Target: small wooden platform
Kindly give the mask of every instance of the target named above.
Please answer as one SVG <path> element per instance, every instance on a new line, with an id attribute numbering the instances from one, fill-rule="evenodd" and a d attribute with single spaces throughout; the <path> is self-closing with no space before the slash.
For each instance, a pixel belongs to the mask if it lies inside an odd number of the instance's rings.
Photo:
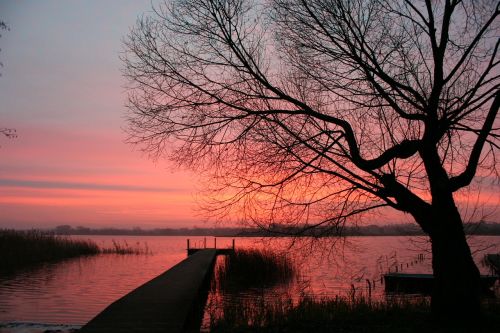
<path id="1" fill-rule="evenodd" d="M 207 249 L 214 250 L 216 251 L 216 255 L 229 255 L 233 253 L 234 253 L 235 247 L 235 241 L 233 238 L 232 243 L 232 247 L 228 248 L 217 248 L 217 238 L 214 238 L 214 248 L 207 248 L 207 240 L 205 236 L 203 243 L 203 246 L 198 248 L 194 247 L 196 248 L 191 247 L 190 243 L 190 239 L 187 239 L 187 255 L 189 256 L 200 251 L 207 250 Z"/>
<path id="2" fill-rule="evenodd" d="M 394 273 L 384 274 L 385 291 L 391 293 L 412 293 L 431 294 L 434 286 L 434 276 L 431 274 L 416 274 Z M 483 292 L 488 292 L 498 278 L 497 276 L 489 275 L 481 275 L 481 285 Z"/>
<path id="3" fill-rule="evenodd" d="M 202 313 L 216 256 L 216 250 L 207 249 L 202 251 L 198 251 L 164 273 L 134 290 L 110 305 L 82 328 L 79 333 L 107 333 L 122 332 L 139 333 L 192 332 L 199 331 Z"/>
<path id="4" fill-rule="evenodd" d="M 216 255 L 229 255 L 233 253 L 235 251 L 231 248 L 223 249 L 210 249 L 200 248 L 202 249 L 194 248 L 189 248 L 191 249 L 187 249 L 187 253 L 189 257 L 190 256 L 200 251 L 211 250 L 212 250 L 216 251 Z"/>

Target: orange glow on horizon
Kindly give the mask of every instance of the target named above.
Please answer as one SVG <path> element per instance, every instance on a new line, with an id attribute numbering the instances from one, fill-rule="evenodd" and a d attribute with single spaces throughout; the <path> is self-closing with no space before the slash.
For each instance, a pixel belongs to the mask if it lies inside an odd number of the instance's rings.
<path id="1" fill-rule="evenodd" d="M 6 161 L 0 167 L 0 227 L 47 227 L 63 224 L 126 227 L 138 226 L 161 227 L 187 227 L 200 223 L 201 218 L 194 213 L 197 207 L 193 199 L 194 180 L 191 174 L 179 171 L 172 172 L 167 169 L 169 165 L 167 161 L 161 161 L 156 165 L 123 142 L 123 132 L 107 133 L 96 131 L 81 131 L 70 133 L 65 130 L 50 130 L 42 128 L 29 128 L 24 131 L 22 136 L 4 146 L 1 152 Z"/>
<path id="2" fill-rule="evenodd" d="M 82 1 L 5 1 L 1 20 L 12 26 L 9 31 L 2 30 L 0 60 L 6 66 L 0 67 L 0 127 L 15 128 L 19 137 L 10 140 L 0 135 L 0 228 L 45 228 L 60 225 L 131 228 L 137 226 L 145 228 L 190 227 L 202 225 L 204 218 L 198 211 L 199 206 L 196 201 L 197 175 L 193 172 L 178 169 L 170 161 L 161 160 L 155 164 L 140 152 L 140 147 L 125 143 L 127 135 L 122 129 L 126 127 L 126 80 L 120 70 L 124 65 L 118 56 L 123 47 L 123 39 L 140 14 L 151 10 L 151 0 L 136 1 L 103 1 L 97 5 Z M 498 188 L 485 187 L 480 194 L 469 194 L 465 191 L 456 193 L 456 201 L 464 211 L 476 204 L 494 212 L 491 219 L 499 221 L 500 212 L 494 210 L 500 203 Z M 412 219 L 407 215 L 385 208 L 371 214 L 363 223 L 370 224 L 400 223 Z M 295 189 L 291 184 L 284 196 L 306 197 L 325 184 L 330 187 L 315 192 L 317 196 L 328 194 L 335 186 L 335 182 L 325 183 L 318 181 L 304 191 L 304 183 Z M 260 213 L 274 204 L 271 197 L 263 195 L 263 207 L 251 206 Z M 273 173 L 265 169 L 262 174 L 272 181 Z M 329 208 L 324 209 L 312 209 L 312 215 L 319 215 Z M 431 199 L 424 191 L 416 193 L 426 200 Z"/>

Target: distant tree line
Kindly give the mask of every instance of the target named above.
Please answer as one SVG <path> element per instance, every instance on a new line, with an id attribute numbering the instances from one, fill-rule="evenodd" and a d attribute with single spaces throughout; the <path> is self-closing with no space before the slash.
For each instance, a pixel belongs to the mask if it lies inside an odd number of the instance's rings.
<path id="1" fill-rule="evenodd" d="M 68 225 L 61 225 L 47 231 L 49 232 L 61 235 L 128 235 L 151 236 L 192 236 L 245 237 L 270 237 L 289 236 L 294 233 L 298 236 L 313 237 L 326 237 L 336 235 L 331 229 L 314 228 L 307 231 L 302 227 L 298 227 L 294 228 L 287 225 L 273 224 L 268 229 L 231 227 L 201 228 L 197 227 L 191 228 L 166 228 L 144 229 L 137 227 L 129 229 L 123 228 L 92 228 L 80 226 L 75 227 Z M 373 225 L 345 227 L 342 233 L 347 236 L 397 236 L 401 235 L 412 236 L 423 235 L 422 230 L 418 226 L 405 224 L 381 225 Z M 471 223 L 465 225 L 465 233 L 472 235 L 500 235 L 500 223 L 480 221 Z"/>

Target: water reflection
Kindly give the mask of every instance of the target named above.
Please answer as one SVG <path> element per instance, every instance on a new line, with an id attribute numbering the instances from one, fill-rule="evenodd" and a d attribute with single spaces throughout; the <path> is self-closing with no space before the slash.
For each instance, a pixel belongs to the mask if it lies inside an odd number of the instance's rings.
<path id="1" fill-rule="evenodd" d="M 108 305 L 135 288 L 155 277 L 185 258 L 184 237 L 174 238 L 151 237 L 146 239 L 148 246 L 153 250 L 153 255 L 116 255 L 110 254 L 72 259 L 61 262 L 41 265 L 33 269 L 19 271 L 5 276 L 0 276 L 0 322 L 7 322 L 18 321 L 23 322 L 60 323 L 81 325 L 87 322 Z M 96 236 L 91 238 L 101 244 L 109 243 L 114 238 L 108 237 Z M 129 243 L 135 242 L 135 237 L 126 237 Z M 145 238 L 140 238 L 141 243 Z"/>
<path id="2" fill-rule="evenodd" d="M 90 238 L 100 245 L 110 244 L 113 239 L 131 244 L 147 242 L 154 255 L 106 255 L 68 260 L 60 263 L 45 264 L 34 269 L 21 271 L 5 276 L 0 276 L 0 324 L 14 321 L 48 323 L 59 323 L 81 325 L 85 323 L 112 302 L 186 258 L 186 237 L 169 237 L 95 236 Z M 357 295 L 368 293 L 366 279 L 372 281 L 372 298 L 379 299 L 386 297 L 379 281 L 380 275 L 388 270 L 403 266 L 403 272 L 427 273 L 431 270 L 427 243 L 415 243 L 419 238 L 399 237 L 353 237 L 335 242 L 303 242 L 295 240 L 295 246 L 289 249 L 290 239 L 267 240 L 263 242 L 255 238 L 236 238 L 236 248 L 276 248 L 285 250 L 299 268 L 300 275 L 288 286 L 276 286 L 265 289 L 250 289 L 238 295 L 248 304 L 256 300 L 283 299 L 291 298 L 294 302 L 301 297 L 322 297 L 349 296 L 354 290 Z M 500 252 L 500 236 L 474 238 L 477 244 L 494 246 L 488 252 Z M 224 299 L 224 293 L 209 294 L 209 304 L 220 304 Z M 232 238 L 217 238 L 217 245 L 221 247 L 231 247 Z M 488 273 L 488 268 L 479 261 L 485 252 L 477 252 L 476 259 L 483 274 Z M 415 259 L 419 253 L 425 254 L 425 260 L 415 263 Z M 192 238 L 192 244 L 203 241 L 203 237 Z M 205 323 L 211 319 L 206 314 Z"/>
<path id="3" fill-rule="evenodd" d="M 291 283 L 252 289 L 239 290 L 240 292 L 228 291 L 221 288 L 218 281 L 213 282 L 208 298 L 202 329 L 207 332 L 213 322 L 217 322 L 220 317 L 234 316 L 237 323 L 243 319 L 256 320 L 272 314 L 275 307 L 279 313 L 307 299 L 327 299 L 344 298 L 350 300 L 362 298 L 372 301 L 406 301 L 419 302 L 427 300 L 427 296 L 415 294 L 385 294 L 382 275 L 388 272 L 419 273 L 432 273 L 430 249 L 430 244 L 420 237 L 352 237 L 348 239 L 335 239 L 316 242 L 309 239 L 299 240 L 293 240 L 295 247 L 286 247 L 291 240 L 281 239 L 263 243 L 262 247 L 281 250 L 287 248 L 287 252 L 299 268 L 299 274 Z M 474 251 L 474 249 L 485 248 L 490 252 L 498 252 L 500 248 L 500 237 L 487 236 L 483 237 L 475 237 L 472 241 L 476 262 L 482 274 L 490 274 L 489 269 L 482 261 L 485 251 Z M 224 260 L 219 258 L 215 270 L 224 265 Z M 499 285 L 497 281 L 495 292 L 499 296 Z"/>

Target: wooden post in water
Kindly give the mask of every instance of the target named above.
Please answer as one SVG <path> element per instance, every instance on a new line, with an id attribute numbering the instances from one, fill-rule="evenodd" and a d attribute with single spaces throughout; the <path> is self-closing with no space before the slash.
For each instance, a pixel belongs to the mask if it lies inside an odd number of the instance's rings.
<path id="1" fill-rule="evenodd" d="M 206 250 L 206 237 L 204 237 L 204 247 Z"/>
<path id="2" fill-rule="evenodd" d="M 214 248 L 217 249 L 217 244 L 216 237 L 214 237 Z"/>
<path id="3" fill-rule="evenodd" d="M 235 247 L 235 241 L 233 238 L 232 243 L 232 247 L 234 253 Z"/>
<path id="4" fill-rule="evenodd" d="M 187 239 L 187 249 L 189 255 L 190 244 L 190 241 L 191 240 Z"/>

